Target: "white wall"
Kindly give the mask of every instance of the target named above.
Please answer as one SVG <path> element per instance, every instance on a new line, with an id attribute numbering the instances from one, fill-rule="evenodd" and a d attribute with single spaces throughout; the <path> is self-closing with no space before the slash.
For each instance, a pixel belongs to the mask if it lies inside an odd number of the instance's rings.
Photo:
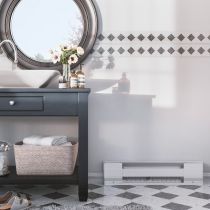
<path id="1" fill-rule="evenodd" d="M 129 55 L 121 56 L 113 53 L 114 65 L 110 70 L 106 68 L 109 63 L 107 55 L 100 57 L 95 53 L 86 60 L 85 64 L 88 86 L 92 88 L 92 92 L 90 96 L 89 116 L 89 171 L 93 173 L 102 172 L 102 160 L 119 160 L 123 159 L 134 160 L 205 160 L 205 172 L 210 172 L 210 155 L 209 151 L 210 145 L 210 95 L 208 91 L 210 87 L 210 59 L 206 56 L 195 57 L 191 56 L 186 57 L 168 56 L 145 56 Z M 185 33 L 210 33 L 210 0 L 204 0 L 98 0 L 96 2 L 101 14 L 100 32 L 104 34 L 128 34 L 132 33 L 137 34 L 142 32 L 149 33 L 154 32 Z M 24 118 L 10 118 L 0 117 L 0 139 L 8 139 L 12 141 L 16 141 L 29 134 L 59 134 L 63 133 L 76 135 L 75 119 L 58 118 L 54 123 L 51 118 L 38 119 Z M 126 72 L 131 83 L 131 93 L 126 95 L 121 94 L 117 95 L 113 94 L 111 90 L 121 76 L 122 72 Z M 0 56 L 1 67 L 10 66 L 10 62 Z M 95 46 L 109 47 L 111 42 L 105 42 L 101 43 L 97 42 Z M 112 41 L 111 46 L 117 46 L 122 44 Z M 157 95 L 153 99 L 146 95 Z"/>

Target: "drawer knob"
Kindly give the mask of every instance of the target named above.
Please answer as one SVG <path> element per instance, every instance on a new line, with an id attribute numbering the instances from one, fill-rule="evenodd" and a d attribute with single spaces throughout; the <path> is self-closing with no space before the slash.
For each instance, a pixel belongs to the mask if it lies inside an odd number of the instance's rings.
<path id="1" fill-rule="evenodd" d="M 9 105 L 12 106 L 16 105 L 15 104 L 15 102 L 16 101 L 13 100 L 9 101 Z"/>

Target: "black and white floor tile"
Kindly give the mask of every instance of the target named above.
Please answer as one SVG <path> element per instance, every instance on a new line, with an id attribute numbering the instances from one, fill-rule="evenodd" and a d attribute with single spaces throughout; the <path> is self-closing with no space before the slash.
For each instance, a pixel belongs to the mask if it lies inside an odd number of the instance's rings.
<path id="1" fill-rule="evenodd" d="M 28 194 L 32 196 L 32 202 L 34 205 L 41 206 L 55 205 L 56 206 L 81 206 L 83 205 L 91 207 L 111 206 L 115 205 L 120 206 L 130 206 L 134 204 L 141 204 L 145 205 L 150 206 L 155 210 L 189 210 L 187 209 L 196 210 L 205 210 L 210 209 L 210 182 L 207 180 L 203 186 L 193 185 L 180 185 L 176 186 L 158 185 L 154 185 L 136 186 L 132 185 L 110 186 L 106 186 L 95 184 L 89 184 L 89 197 L 87 202 L 79 202 L 77 194 L 78 190 L 77 186 L 61 185 L 44 186 L 40 185 L 32 186 L 0 186 L 0 193 L 2 194 L 8 190 L 12 190 Z"/>

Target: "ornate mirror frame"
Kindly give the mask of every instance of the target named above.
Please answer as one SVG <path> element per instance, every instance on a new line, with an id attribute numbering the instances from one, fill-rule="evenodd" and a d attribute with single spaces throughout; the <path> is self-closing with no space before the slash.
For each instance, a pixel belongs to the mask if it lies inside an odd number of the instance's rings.
<path id="1" fill-rule="evenodd" d="M 97 37 L 98 27 L 98 19 L 96 9 L 94 4 L 92 0 L 74 0 L 77 5 L 81 11 L 82 16 L 84 21 L 84 31 L 83 36 L 79 45 L 84 48 L 85 54 L 80 57 L 78 62 L 71 67 L 74 68 L 80 64 L 91 52 Z M 21 0 L 3 0 L 0 7 L 0 41 L 7 39 L 12 41 L 16 44 L 14 40 L 12 36 L 10 25 L 12 15 L 15 8 Z M 18 54 L 18 67 L 26 69 L 53 69 L 61 71 L 62 67 L 61 64 L 57 64 L 41 62 L 32 59 L 25 54 L 17 47 Z M 13 50 L 10 45 L 5 43 L 2 47 L 9 58 L 13 60 L 14 59 Z"/>

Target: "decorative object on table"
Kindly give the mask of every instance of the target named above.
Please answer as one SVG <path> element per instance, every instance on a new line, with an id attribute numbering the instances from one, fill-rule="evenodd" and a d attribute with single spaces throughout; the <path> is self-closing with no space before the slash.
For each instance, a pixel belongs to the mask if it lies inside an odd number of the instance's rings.
<path id="1" fill-rule="evenodd" d="M 10 146 L 7 142 L 1 141 L 0 142 L 0 176 L 4 176 L 9 174 L 8 163 L 8 152 L 10 148 Z"/>
<path id="2" fill-rule="evenodd" d="M 78 150 L 78 143 L 71 141 L 71 144 L 67 143 L 62 145 L 56 146 L 45 146 L 29 145 L 23 144 L 23 142 L 16 143 L 14 146 L 15 159 L 16 165 L 17 174 L 20 175 L 71 175 L 73 174 L 76 162 Z"/>
<path id="3" fill-rule="evenodd" d="M 78 62 L 78 58 L 84 54 L 84 50 L 82 47 L 67 44 L 61 45 L 60 45 L 59 49 L 50 51 L 52 61 L 54 64 L 60 62 L 63 66 L 63 81 L 68 83 L 69 85 L 71 81 L 70 77 L 71 79 L 72 77 L 72 82 L 73 84 L 68 86 L 75 88 L 73 87 L 77 86 L 74 84 L 77 83 L 77 78 L 75 75 L 75 70 L 71 69 L 71 64 L 74 64 Z"/>
<path id="4" fill-rule="evenodd" d="M 76 75 L 77 73 L 78 84 L 78 88 L 85 88 L 85 75 L 82 69 L 83 64 L 80 64 L 80 68 L 77 72 Z"/>
<path id="5" fill-rule="evenodd" d="M 68 88 L 68 84 L 67 83 L 64 79 L 63 76 L 60 76 L 59 81 L 59 88 L 63 89 Z"/>
<path id="6" fill-rule="evenodd" d="M 70 77 L 70 88 L 77 88 L 78 86 L 78 79 L 77 75 L 75 71 L 72 71 Z"/>

